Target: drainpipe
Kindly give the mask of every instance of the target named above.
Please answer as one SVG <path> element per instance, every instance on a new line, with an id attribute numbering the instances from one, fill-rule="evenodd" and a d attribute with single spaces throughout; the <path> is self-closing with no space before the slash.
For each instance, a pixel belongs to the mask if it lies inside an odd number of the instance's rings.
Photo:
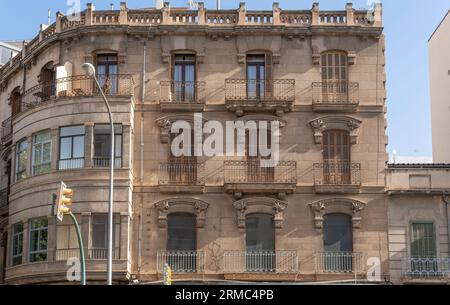
<path id="1" fill-rule="evenodd" d="M 450 222 L 449 207 L 448 194 L 445 192 L 443 192 L 442 199 L 445 204 L 446 210 L 447 224 L 448 242 L 448 256 L 450 256 Z"/>

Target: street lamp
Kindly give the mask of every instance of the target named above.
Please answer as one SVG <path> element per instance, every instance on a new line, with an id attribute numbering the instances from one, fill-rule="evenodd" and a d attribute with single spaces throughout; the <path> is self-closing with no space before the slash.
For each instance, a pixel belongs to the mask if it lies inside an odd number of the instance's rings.
<path id="1" fill-rule="evenodd" d="M 113 240 L 113 195 L 114 163 L 114 137 L 115 139 L 114 130 L 114 126 L 111 109 L 107 99 L 100 85 L 96 76 L 95 69 L 93 65 L 89 63 L 85 63 L 81 66 L 87 75 L 93 78 L 103 98 L 108 111 L 110 123 L 111 142 L 110 161 L 109 189 L 108 219 L 108 228 L 107 267 L 107 285 L 112 285 L 112 260 L 113 246 L 112 248 Z"/>

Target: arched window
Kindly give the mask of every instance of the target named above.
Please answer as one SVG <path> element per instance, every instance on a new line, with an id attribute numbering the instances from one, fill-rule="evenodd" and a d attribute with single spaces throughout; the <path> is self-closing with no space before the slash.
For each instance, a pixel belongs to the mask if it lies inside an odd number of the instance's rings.
<path id="1" fill-rule="evenodd" d="M 345 52 L 335 51 L 329 51 L 322 53 L 321 58 L 322 89 L 324 102 L 334 103 L 338 103 L 347 101 L 348 83 L 348 68 L 347 55 Z"/>
<path id="2" fill-rule="evenodd" d="M 166 263 L 176 272 L 185 272 L 189 271 L 192 272 L 197 269 L 197 259 L 196 250 L 197 246 L 196 233 L 196 215 L 185 213 L 168 214 L 168 235 L 166 259 Z"/>
<path id="3" fill-rule="evenodd" d="M 354 263 L 353 250 L 352 221 L 351 216 L 344 214 L 339 214 L 328 214 L 324 215 L 323 232 L 324 254 L 323 259 L 324 271 L 329 272 L 352 272 Z"/>
<path id="4" fill-rule="evenodd" d="M 196 98 L 196 58 L 195 54 L 173 54 L 172 63 L 172 83 L 171 87 L 172 97 L 172 101 L 179 102 L 195 102 Z"/>
<path id="5" fill-rule="evenodd" d="M 41 69 L 39 80 L 42 87 L 41 91 L 41 95 L 42 101 L 46 101 L 46 100 L 50 99 L 50 97 L 54 96 L 56 91 L 56 86 L 55 82 L 56 78 L 56 74 L 54 69 L 53 66 L 53 62 L 51 62 L 47 64 Z"/>
<path id="6" fill-rule="evenodd" d="M 348 131 L 342 130 L 327 130 L 323 132 L 323 139 L 324 183 L 327 184 L 350 184 L 351 180 L 350 136 Z"/>
<path id="7" fill-rule="evenodd" d="M 246 216 L 246 270 L 250 272 L 272 272 L 276 271 L 275 239 L 275 232 L 274 219 L 273 215 L 267 214 L 251 214 Z"/>
<path id="8" fill-rule="evenodd" d="M 20 90 L 21 89 L 18 88 L 14 89 L 10 96 L 11 108 L 11 116 L 13 117 L 21 112 L 22 106 L 22 99 L 21 95 Z"/>

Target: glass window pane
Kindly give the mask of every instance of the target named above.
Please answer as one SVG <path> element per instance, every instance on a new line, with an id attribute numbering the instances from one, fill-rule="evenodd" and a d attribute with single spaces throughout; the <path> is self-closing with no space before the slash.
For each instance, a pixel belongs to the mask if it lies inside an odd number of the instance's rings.
<path id="1" fill-rule="evenodd" d="M 73 158 L 80 158 L 84 157 L 84 145 L 85 141 L 84 136 L 78 136 L 73 138 Z"/>
<path id="2" fill-rule="evenodd" d="M 84 135 L 85 133 L 85 126 L 83 125 L 78 125 L 80 126 L 76 126 L 64 127 L 60 129 L 60 136 L 62 137 L 66 136 L 79 135 Z"/>

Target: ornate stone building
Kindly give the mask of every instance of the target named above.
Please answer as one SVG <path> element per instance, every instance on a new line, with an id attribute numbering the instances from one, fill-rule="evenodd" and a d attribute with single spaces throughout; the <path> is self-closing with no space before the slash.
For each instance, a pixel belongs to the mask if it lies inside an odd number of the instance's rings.
<path id="1" fill-rule="evenodd" d="M 52 214 L 51 196 L 62 180 L 74 190 L 73 210 L 80 222 L 87 255 L 87 277 L 90 282 L 103 281 L 105 277 L 109 155 L 108 118 L 102 99 L 91 78 L 84 74 L 81 65 L 87 61 L 95 66 L 100 83 L 111 104 L 116 127 L 115 166 L 113 278 L 117 282 L 126 283 L 131 280 L 150 281 L 161 279 L 164 263 L 171 264 L 175 273 L 174 278 L 195 280 L 306 281 L 366 279 L 367 259 L 375 257 L 381 261 L 380 281 L 389 280 L 388 199 L 386 180 L 385 49 L 380 5 L 372 11 L 357 11 L 349 3 L 343 11 L 321 11 L 316 3 L 311 10 L 286 11 L 274 4 L 271 11 L 248 11 L 243 2 L 237 10 L 206 10 L 201 3 L 196 11 L 171 7 L 166 3 L 162 9 L 129 9 L 124 2 L 118 11 L 97 11 L 91 3 L 77 20 L 58 13 L 54 24 L 45 28 L 0 70 L 1 169 L 0 226 L 3 234 L 1 267 L 6 284 L 66 282 L 67 258 L 79 255 L 75 233 L 70 221 L 58 222 Z M 262 156 L 230 157 L 224 154 L 211 157 L 176 157 L 170 151 L 172 123 L 181 119 L 194 124 L 194 113 L 201 113 L 203 125 L 210 121 L 281 122 L 280 161 L 274 168 L 260 167 Z M 246 152 L 251 144 L 245 140 Z"/>

